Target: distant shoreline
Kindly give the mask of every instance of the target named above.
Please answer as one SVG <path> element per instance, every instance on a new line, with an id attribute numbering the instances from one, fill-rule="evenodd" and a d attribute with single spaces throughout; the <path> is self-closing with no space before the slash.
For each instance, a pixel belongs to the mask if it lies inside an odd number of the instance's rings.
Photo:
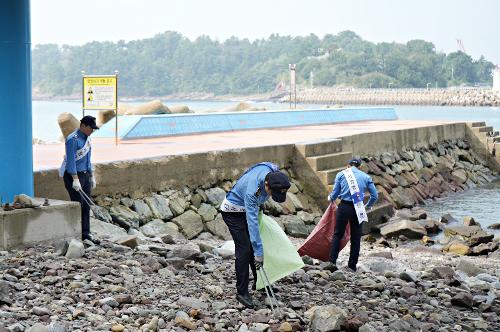
<path id="1" fill-rule="evenodd" d="M 297 91 L 297 103 L 302 104 L 357 105 L 409 105 L 442 106 L 475 106 L 496 107 L 500 106 L 500 91 L 495 91 L 491 89 L 462 88 L 414 89 L 372 89 L 319 87 L 312 89 L 301 89 Z M 282 98 L 271 98 L 270 93 L 243 95 L 216 95 L 212 93 L 201 93 L 183 93 L 161 96 L 125 96 L 120 98 L 120 102 L 133 102 L 148 101 L 156 99 L 175 102 L 190 101 L 219 101 L 274 102 L 289 103 L 289 94 L 282 94 Z M 65 96 L 51 96 L 40 94 L 33 94 L 32 101 L 79 101 L 81 97 L 77 94 Z"/>
<path id="2" fill-rule="evenodd" d="M 186 94 L 178 94 L 163 96 L 124 96 L 118 99 L 123 102 L 150 101 L 156 99 L 170 101 L 236 101 L 256 101 L 261 102 L 270 101 L 274 101 L 278 102 L 278 100 L 272 100 L 269 98 L 269 94 L 239 95 L 217 95 L 209 93 L 190 93 Z M 32 94 L 32 101 L 81 101 L 81 95 L 50 96 L 39 94 Z"/>

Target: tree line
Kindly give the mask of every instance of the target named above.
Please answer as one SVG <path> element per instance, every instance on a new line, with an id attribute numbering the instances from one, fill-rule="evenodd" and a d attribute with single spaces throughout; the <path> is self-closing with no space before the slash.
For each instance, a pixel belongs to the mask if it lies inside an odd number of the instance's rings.
<path id="1" fill-rule="evenodd" d="M 307 87 L 313 74 L 314 86 L 363 87 L 381 88 L 388 87 L 423 88 L 429 84 L 442 87 L 491 83 L 491 72 L 495 65 L 481 56 L 478 60 L 461 51 L 446 54 L 437 51 L 433 43 L 422 40 L 412 40 L 405 43 L 374 43 L 364 40 L 352 31 L 344 31 L 335 35 L 328 34 L 321 38 L 314 35 L 295 37 L 272 34 L 269 38 L 252 41 L 233 37 L 221 42 L 204 35 L 192 41 L 176 32 L 167 31 L 150 38 L 125 42 L 93 42 L 78 46 L 47 44 L 34 46 L 32 57 L 33 88 L 37 91 L 55 96 L 77 94 L 81 89 L 81 71 L 91 74 L 112 74 L 117 69 L 120 73 L 119 87 L 121 96 L 162 96 L 177 93 L 204 92 L 219 94 L 241 94 L 272 91 L 279 82 L 288 82 L 288 64 L 297 63 L 297 83 Z"/>

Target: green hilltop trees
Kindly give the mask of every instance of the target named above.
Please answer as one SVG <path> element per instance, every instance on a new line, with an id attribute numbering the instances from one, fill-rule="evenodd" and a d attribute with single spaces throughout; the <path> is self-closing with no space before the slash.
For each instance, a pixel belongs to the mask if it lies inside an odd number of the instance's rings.
<path id="1" fill-rule="evenodd" d="M 345 31 L 334 35 L 328 34 L 321 39 L 313 34 L 301 37 L 280 36 L 273 33 L 269 38 L 252 41 L 232 37 L 222 42 L 203 36 L 191 41 L 178 33 L 169 31 L 147 39 L 124 42 L 93 42 L 80 46 L 46 44 L 36 46 L 33 51 L 33 86 L 36 91 L 57 96 L 78 93 L 81 88 L 81 69 L 90 74 L 111 74 L 117 69 L 120 73 L 120 96 L 161 96 L 175 93 L 204 92 L 219 94 L 239 94 L 272 91 L 279 81 L 288 82 L 288 63 L 297 63 L 297 84 L 307 86 L 312 71 L 315 86 L 362 87 L 382 88 L 389 86 L 422 88 L 437 82 L 440 87 L 491 83 L 491 71 L 494 65 L 482 57 L 477 60 L 460 51 L 447 54 L 437 51 L 432 43 L 421 40 L 411 40 L 405 44 L 395 43 L 374 43 L 364 40 L 352 31 Z"/>

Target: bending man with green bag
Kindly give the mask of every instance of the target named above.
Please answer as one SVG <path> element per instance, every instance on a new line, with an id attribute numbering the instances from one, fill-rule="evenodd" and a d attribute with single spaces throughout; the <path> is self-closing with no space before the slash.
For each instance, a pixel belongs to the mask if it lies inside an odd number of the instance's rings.
<path id="1" fill-rule="evenodd" d="M 251 266 L 255 281 L 257 277 L 256 270 L 263 265 L 263 247 L 258 224 L 259 207 L 271 196 L 274 201 L 281 203 L 286 200 L 286 193 L 290 186 L 288 176 L 279 171 L 278 165 L 268 162 L 262 162 L 251 167 L 241 176 L 226 196 L 221 205 L 222 216 L 229 229 L 235 244 L 235 252 L 236 260 L 235 264 L 236 276 L 237 300 L 248 308 L 253 308 L 254 304 L 248 290 L 249 280 L 249 268 Z"/>

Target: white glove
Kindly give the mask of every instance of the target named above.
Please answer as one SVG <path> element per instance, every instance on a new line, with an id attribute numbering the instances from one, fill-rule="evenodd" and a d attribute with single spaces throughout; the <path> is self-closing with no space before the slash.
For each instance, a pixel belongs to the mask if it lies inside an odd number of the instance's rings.
<path id="1" fill-rule="evenodd" d="M 262 256 L 255 256 L 254 258 L 256 269 L 261 269 L 259 268 L 263 267 L 264 263 L 264 257 Z"/>
<path id="2" fill-rule="evenodd" d="M 76 191 L 81 191 L 82 189 L 79 179 L 73 179 L 72 188 Z"/>
<path id="3" fill-rule="evenodd" d="M 327 198 L 328 201 L 331 201 L 330 195 L 328 195 Z"/>
<path id="4" fill-rule="evenodd" d="M 91 185 L 91 189 L 95 189 L 96 185 L 96 181 L 94 176 L 91 176 L 90 179 Z"/>

